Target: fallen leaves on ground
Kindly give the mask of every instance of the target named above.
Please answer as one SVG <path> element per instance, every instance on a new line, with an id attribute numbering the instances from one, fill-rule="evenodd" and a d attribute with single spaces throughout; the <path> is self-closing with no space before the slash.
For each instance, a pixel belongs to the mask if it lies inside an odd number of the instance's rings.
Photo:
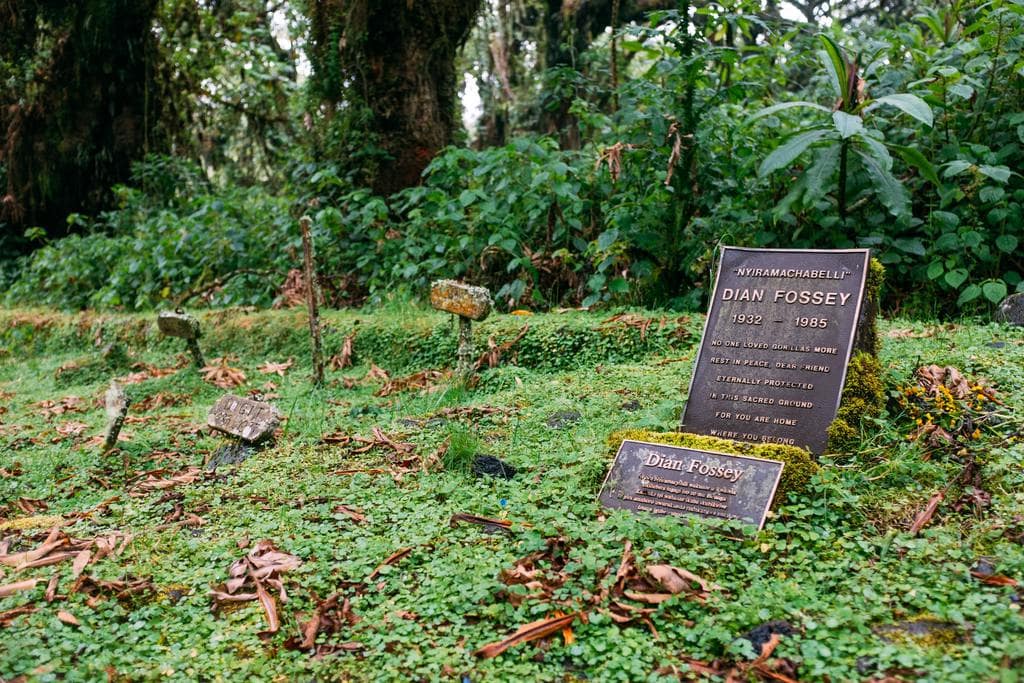
<path id="1" fill-rule="evenodd" d="M 7 627 L 16 617 L 34 613 L 38 609 L 29 605 L 23 605 L 23 606 L 0 612 L 0 627 Z"/>
<path id="2" fill-rule="evenodd" d="M 366 516 L 360 511 L 343 504 L 339 504 L 332 509 L 332 512 L 338 514 L 344 514 L 358 523 L 366 522 Z"/>
<path id="3" fill-rule="evenodd" d="M 21 552 L 0 554 L 0 565 L 11 567 L 16 571 L 27 568 L 46 566 L 72 560 L 75 575 L 81 572 L 86 565 L 107 556 L 121 554 L 133 536 L 120 532 L 114 533 L 89 539 L 73 539 L 58 528 L 53 528 L 42 543 L 34 549 Z"/>
<path id="4" fill-rule="evenodd" d="M 282 377 L 285 376 L 286 371 L 292 367 L 294 363 L 294 358 L 289 358 L 287 361 L 279 363 L 268 361 L 258 367 L 259 372 L 266 374 L 276 374 Z"/>
<path id="5" fill-rule="evenodd" d="M 574 614 L 563 615 L 544 618 L 522 626 L 514 633 L 500 641 L 486 645 L 475 651 L 474 655 L 486 659 L 496 657 L 506 650 L 516 645 L 549 636 L 569 628 L 580 615 Z"/>
<path id="6" fill-rule="evenodd" d="M 123 579 L 115 580 L 103 580 L 90 575 L 81 575 L 75 582 L 69 592 L 81 594 L 87 596 L 85 604 L 91 608 L 95 608 L 103 600 L 111 597 L 121 602 L 133 601 L 156 592 L 155 587 L 149 578 L 136 578 L 129 576 Z"/>
<path id="7" fill-rule="evenodd" d="M 916 516 L 909 530 L 911 534 L 916 535 L 931 521 L 939 505 L 943 500 L 945 496 L 945 490 L 938 492 L 932 496 L 928 503 Z"/>
<path id="8" fill-rule="evenodd" d="M 353 366 L 352 358 L 355 333 L 345 336 L 341 351 L 330 358 L 329 363 L 330 368 L 336 370 L 340 370 Z"/>
<path id="9" fill-rule="evenodd" d="M 609 328 L 617 324 L 624 326 L 628 328 L 633 328 L 639 331 L 641 340 L 644 340 L 651 325 L 655 322 L 653 318 L 647 318 L 631 313 L 619 313 L 603 321 L 599 327 L 604 328 Z M 663 326 L 665 322 L 665 318 L 661 318 L 661 325 Z"/>
<path id="10" fill-rule="evenodd" d="M 284 648 L 295 650 L 310 650 L 313 657 L 321 657 L 339 651 L 355 651 L 363 648 L 363 644 L 356 642 L 348 642 L 337 644 L 322 643 L 316 646 L 317 635 L 331 636 L 340 633 L 346 626 L 353 626 L 361 620 L 352 610 L 349 598 L 338 591 L 323 601 L 317 601 L 315 610 L 307 619 L 304 613 L 295 614 L 301 636 L 292 636 L 285 640 Z"/>
<path id="11" fill-rule="evenodd" d="M 23 464 L 19 461 L 15 461 L 9 465 L 9 469 L 5 467 L 0 467 L 0 478 L 16 478 L 24 474 Z"/>
<path id="12" fill-rule="evenodd" d="M 451 527 L 456 527 L 461 523 L 467 523 L 482 526 L 487 533 L 511 533 L 512 521 L 483 517 L 468 513 L 457 513 L 452 515 L 449 522 Z"/>
<path id="13" fill-rule="evenodd" d="M 137 412 L 148 412 L 159 409 L 179 406 L 187 404 L 191 402 L 191 397 L 185 394 L 173 394 L 165 392 L 161 392 L 147 396 L 130 407 Z"/>
<path id="14" fill-rule="evenodd" d="M 166 489 L 192 483 L 201 476 L 202 472 L 200 467 L 191 466 L 175 474 L 168 475 L 168 468 L 162 468 L 141 474 L 137 482 L 133 484 L 129 490 L 129 495 L 138 496 L 153 491 Z"/>
<path id="15" fill-rule="evenodd" d="M 49 506 L 44 500 L 21 497 L 7 505 L 8 509 L 14 510 L 18 510 L 28 515 L 34 515 L 39 512 L 48 510 Z"/>
<path id="16" fill-rule="evenodd" d="M 59 436 L 56 440 L 58 443 L 62 438 L 71 437 L 77 437 L 82 435 L 89 427 L 86 423 L 78 421 L 68 421 L 56 426 L 55 430 Z"/>
<path id="17" fill-rule="evenodd" d="M 622 625 L 641 622 L 657 637 L 657 632 L 651 619 L 661 603 L 676 596 L 704 603 L 713 591 L 720 591 L 720 587 L 685 569 L 665 564 L 650 564 L 640 570 L 637 566 L 631 542 L 627 540 L 611 584 L 604 583 L 604 578 L 611 575 L 613 567 L 599 569 L 597 575 L 600 585 L 596 589 L 582 592 L 589 597 L 582 599 L 561 599 L 556 597 L 567 583 L 579 580 L 579 576 L 566 567 L 580 567 L 579 563 L 571 563 L 571 555 L 577 544 L 563 537 L 547 538 L 546 547 L 517 560 L 513 568 L 500 572 L 499 579 L 508 586 L 522 585 L 530 592 L 504 591 L 498 595 L 517 607 L 530 599 L 558 605 L 566 611 L 584 615 L 594 609 L 608 616 L 616 623 Z"/>
<path id="18" fill-rule="evenodd" d="M 527 333 L 529 329 L 529 324 L 522 326 L 516 337 L 511 340 L 497 345 L 493 336 L 489 336 L 487 341 L 488 349 L 479 357 L 474 365 L 474 370 L 478 370 L 486 363 L 487 368 L 495 368 L 499 365 L 504 354 L 508 353 Z"/>
<path id="19" fill-rule="evenodd" d="M 212 359 L 210 364 L 200 370 L 204 380 L 222 389 L 230 389 L 241 385 L 245 383 L 247 378 L 245 374 L 241 369 L 228 366 L 228 362 L 237 362 L 237 357 L 227 356 Z"/>
<path id="20" fill-rule="evenodd" d="M 772 681 L 779 683 L 798 683 L 797 674 L 798 664 L 788 659 L 782 658 L 770 659 L 772 654 L 782 640 L 782 636 L 774 632 L 762 646 L 759 655 L 754 661 L 733 663 L 721 660 L 707 662 L 691 658 L 683 658 L 690 671 L 685 673 L 694 673 L 709 677 L 720 677 L 730 683 L 753 680 Z M 684 672 L 672 671 L 675 666 L 659 668 L 658 673 L 663 674 Z"/>
<path id="21" fill-rule="evenodd" d="M 371 363 L 371 367 L 366 374 L 363 379 L 364 382 L 375 379 L 387 382 L 390 380 L 389 374 L 384 370 L 375 364 Z"/>
<path id="22" fill-rule="evenodd" d="M 267 623 L 267 630 L 259 635 L 274 633 L 279 630 L 280 624 L 277 608 L 277 598 L 281 602 L 287 602 L 287 595 L 280 575 L 299 566 L 301 562 L 299 557 L 280 551 L 271 540 L 262 540 L 247 555 L 231 564 L 228 571 L 229 577 L 227 581 L 211 590 L 215 610 L 226 604 L 239 602 L 258 601 L 263 609 Z M 273 596 L 272 590 L 277 590 L 277 597 Z"/>
<path id="23" fill-rule="evenodd" d="M 450 380 L 452 375 L 451 371 L 444 371 L 428 369 L 403 377 L 386 380 L 384 386 L 374 394 L 378 397 L 385 397 L 400 391 L 413 390 L 422 390 L 426 393 L 432 393 L 445 388 L 443 383 Z"/>
<path id="24" fill-rule="evenodd" d="M 58 620 L 66 624 L 75 626 L 79 626 L 81 625 L 78 619 L 73 615 L 69 612 L 65 610 L 58 610 L 57 615 Z"/>
<path id="25" fill-rule="evenodd" d="M 393 553 L 375 568 L 367 578 L 367 580 L 372 580 L 377 577 L 383 568 L 399 561 L 409 555 L 413 548 L 411 547 L 404 547 Z"/>
<path id="26" fill-rule="evenodd" d="M 85 400 L 80 397 L 71 395 L 62 398 L 57 401 L 46 400 L 35 403 L 33 406 L 40 411 L 41 415 L 47 418 L 67 413 L 84 412 L 86 408 Z"/>
<path id="27" fill-rule="evenodd" d="M 352 440 L 352 436 L 339 430 L 333 432 L 322 436 L 320 442 L 324 444 L 337 445 L 346 445 L 350 444 Z"/>
<path id="28" fill-rule="evenodd" d="M 367 445 L 352 450 L 355 453 L 365 453 L 379 447 L 387 448 L 399 455 L 406 455 L 414 453 L 416 449 L 415 444 L 407 442 L 397 442 L 386 434 L 378 427 L 373 427 L 372 432 L 372 437 L 368 438 L 357 436 L 353 437 L 353 440 Z"/>
<path id="29" fill-rule="evenodd" d="M 179 363 L 174 366 L 161 368 L 147 363 L 139 362 L 132 364 L 131 369 L 135 371 L 123 377 L 118 377 L 117 381 L 124 385 L 138 384 L 146 380 L 158 378 L 175 374 L 185 365 L 179 360 Z"/>
<path id="30" fill-rule="evenodd" d="M 8 597 L 17 593 L 20 592 L 33 589 L 40 580 L 41 579 L 35 578 L 11 583 L 10 584 L 0 585 L 0 598 Z"/>
<path id="31" fill-rule="evenodd" d="M 464 418 L 472 421 L 476 421 L 484 417 L 495 415 L 507 416 L 512 413 L 512 409 L 490 406 L 457 406 L 453 407 L 446 407 L 433 414 L 431 418 L 457 419 Z"/>

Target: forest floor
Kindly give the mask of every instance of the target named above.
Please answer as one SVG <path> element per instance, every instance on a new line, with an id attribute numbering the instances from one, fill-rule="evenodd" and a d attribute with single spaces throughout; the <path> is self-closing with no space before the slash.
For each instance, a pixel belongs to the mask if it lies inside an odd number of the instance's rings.
<path id="1" fill-rule="evenodd" d="M 614 450 L 607 437 L 620 428 L 676 429 L 702 321 L 637 310 L 614 319 L 580 311 L 498 319 L 480 326 L 479 346 L 494 334 L 497 367 L 484 369 L 474 389 L 450 385 L 442 368 L 454 360 L 450 346 L 419 343 L 455 335 L 446 316 L 410 308 L 396 311 L 326 313 L 328 355 L 336 358 L 323 389 L 313 388 L 304 315 L 287 311 L 205 313 L 204 353 L 226 360 L 203 375 L 189 365 L 179 340 L 159 340 L 151 316 L 0 311 L 0 559 L 0 680 L 529 680 L 668 681 L 702 675 L 784 681 L 857 680 L 1016 681 L 1024 669 L 1024 439 L 1024 330 L 997 325 L 884 322 L 882 358 L 891 408 L 866 428 L 856 452 L 828 456 L 809 490 L 779 502 L 762 531 L 736 523 L 602 511 L 596 497 Z M 920 365 L 952 366 L 996 391 L 984 409 L 943 405 L 950 439 L 907 438 L 918 425 L 897 403 Z M 225 391 L 212 382 L 239 382 L 235 394 L 261 393 L 287 416 L 272 444 L 214 469 L 210 459 L 231 441 L 205 427 L 206 412 Z M 133 399 L 117 449 L 101 454 L 104 391 L 117 375 Z M 673 596 L 643 588 L 651 567 L 666 565 L 696 574 Z M 493 454 L 518 470 L 511 480 L 473 474 L 476 454 Z M 531 642 L 496 645 L 534 621 Z M 978 465 L 969 487 L 960 476 L 968 462 Z"/>

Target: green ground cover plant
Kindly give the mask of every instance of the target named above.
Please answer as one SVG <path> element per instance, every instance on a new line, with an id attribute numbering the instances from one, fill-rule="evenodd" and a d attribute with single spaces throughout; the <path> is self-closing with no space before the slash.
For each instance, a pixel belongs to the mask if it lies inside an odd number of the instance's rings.
<path id="1" fill-rule="evenodd" d="M 941 681 L 1014 680 L 1024 664 L 1021 583 L 1024 579 L 1024 477 L 1021 473 L 1024 341 L 1020 328 L 966 323 L 931 325 L 896 319 L 882 323 L 881 377 L 890 401 L 883 412 L 862 422 L 855 447 L 820 459 L 821 468 L 802 493 L 791 493 L 759 533 L 739 524 L 602 511 L 596 495 L 610 460 L 606 438 L 617 429 L 674 431 L 678 423 L 702 319 L 657 331 L 662 313 L 631 311 L 616 320 L 582 311 L 530 316 L 498 315 L 479 327 L 481 339 L 511 340 L 527 322 L 540 334 L 506 350 L 494 368 L 484 364 L 475 388 L 450 386 L 444 376 L 455 354 L 439 342 L 451 323 L 436 314 L 410 308 L 325 314 L 327 352 L 338 358 L 323 388 L 312 388 L 304 317 L 292 311 L 222 310 L 203 315 L 208 371 L 191 369 L 178 341 L 155 338 L 152 316 L 7 310 L 0 321 L 0 533 L 5 554 L 36 550 L 58 523 L 76 557 L 36 567 L 0 566 L 0 586 L 37 581 L 0 599 L 0 678 L 37 680 L 155 679 L 271 680 L 676 680 L 698 667 L 757 678 L 765 670 L 810 681 L 881 678 Z M 227 439 L 202 428 L 207 410 L 225 390 L 210 382 L 232 383 L 242 396 L 256 391 L 279 406 L 287 418 L 274 443 L 237 463 L 205 468 Z M 285 600 L 270 586 L 280 627 L 273 634 L 258 600 L 215 606 L 210 591 L 226 583 L 232 563 L 261 549 L 265 539 L 278 549 Z M 943 411 L 917 400 L 919 366 L 956 367 L 973 387 L 991 388 L 991 406 L 942 400 Z M 666 565 L 688 571 L 702 579 L 657 605 L 615 596 L 616 572 L 624 566 L 632 582 Z M 107 455 L 96 445 L 103 428 L 102 394 L 113 376 L 121 377 L 132 400 L 122 439 Z M 491 658 L 476 653 L 535 621 L 562 619 L 548 638 L 516 645 Z M 511 480 L 475 476 L 466 462 L 476 452 L 497 456 L 519 470 Z M 780 619 L 788 623 L 769 658 L 758 663 L 750 631 Z M 956 441 L 930 441 L 917 421 L 929 413 Z M 543 345 L 575 340 L 566 360 L 541 363 Z M 401 348 L 402 334 L 437 339 L 439 349 L 429 353 Z M 319 607 L 321 620 L 311 647 L 295 649 Z M 976 436 L 962 421 L 984 415 Z M 517 567 L 530 573 L 536 584 L 516 582 Z M 344 359 L 345 338 L 358 326 L 349 357 Z M 952 389 L 959 385 L 933 373 L 930 380 Z M 114 538 L 111 553 L 89 540 Z"/>

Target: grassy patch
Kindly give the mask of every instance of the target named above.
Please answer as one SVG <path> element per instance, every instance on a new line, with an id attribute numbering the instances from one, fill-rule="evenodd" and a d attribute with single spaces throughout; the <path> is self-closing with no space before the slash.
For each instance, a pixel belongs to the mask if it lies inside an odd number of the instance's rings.
<path id="1" fill-rule="evenodd" d="M 826 460 L 803 494 L 792 494 L 759 533 L 735 524 L 601 511 L 595 499 L 610 458 L 605 440 L 615 429 L 675 429 L 688 384 L 699 320 L 639 328 L 580 313 L 521 318 L 500 315 L 478 327 L 481 341 L 512 339 L 527 321 L 532 330 L 469 390 L 441 386 L 387 393 L 370 372 L 373 363 L 395 378 L 454 362 L 454 328 L 433 312 L 330 313 L 327 340 L 333 354 L 356 328 L 352 367 L 331 370 L 323 389 L 311 388 L 304 319 L 297 311 L 206 313 L 204 351 L 210 357 L 233 354 L 247 381 L 235 392 L 261 391 L 288 417 L 275 443 L 238 463 L 205 471 L 210 456 L 228 441 L 201 428 L 210 405 L 223 393 L 178 359 L 180 344 L 154 337 L 151 317 L 64 316 L 35 310 L 1 313 L 0 522 L 12 552 L 35 548 L 48 533 L 31 519 L 61 515 L 72 539 L 132 533 L 124 551 L 90 563 L 82 574 L 103 581 L 145 580 L 152 588 L 139 596 L 74 592 L 70 562 L 20 570 L 4 567 L 0 585 L 38 577 L 36 587 L 0 599 L 0 613 L 25 605 L 37 608 L 0 627 L 0 678 L 83 680 L 122 678 L 434 680 L 469 676 L 471 680 L 672 680 L 689 658 L 741 662 L 757 656 L 744 634 L 771 620 L 786 620 L 793 628 L 772 655 L 798 665 L 800 680 L 852 680 L 893 672 L 922 680 L 985 680 L 1024 664 L 1024 628 L 1016 588 L 986 583 L 970 574 L 984 560 L 996 575 L 1024 580 L 1024 448 L 1019 437 L 1024 406 L 1024 333 L 1000 325 L 931 327 L 899 321 L 883 324 L 882 369 L 887 394 L 897 390 L 920 364 L 948 364 L 997 387 L 1003 418 L 967 446 L 981 464 L 980 495 L 956 483 L 919 536 L 907 530 L 932 496 L 956 478 L 965 454 L 906 439 L 916 425 L 891 402 L 885 412 L 862 423 L 854 448 Z M 618 625 L 593 597 L 612 585 L 628 540 L 640 568 L 665 563 L 686 569 L 720 586 L 703 603 L 677 596 L 655 606 L 647 624 Z M 209 590 L 228 579 L 228 567 L 264 538 L 303 562 L 281 577 L 289 599 L 278 606 L 282 629 L 264 639 L 264 613 L 255 601 L 213 614 Z M 320 659 L 284 646 L 324 598 L 340 591 L 358 619 L 317 644 L 359 643 Z M 102 395 L 111 376 L 151 375 L 126 387 L 134 400 L 118 450 L 104 456 L 90 439 L 103 431 Z M 585 610 L 567 638 L 515 646 L 494 659 L 479 659 L 472 652 L 542 617 Z M 542 575 L 564 577 L 551 593 L 505 584 L 501 574 L 535 552 Z M 476 453 L 494 454 L 519 470 L 512 480 L 475 476 L 468 465 Z M 491 533 L 474 524 L 449 524 L 459 512 L 511 521 L 510 533 Z M 941 624 L 942 639 L 902 636 L 899 626 L 918 619 Z M 146 489 L 140 482 L 177 476 L 201 467 L 198 476 L 176 487 Z M 284 375 L 260 373 L 260 365 L 296 359 Z M 103 349 L 116 340 L 126 356 L 103 359 Z M 43 597 L 54 574 L 60 581 L 52 604 Z M 59 610 L 75 616 L 79 627 L 58 619 Z M 87 371 L 59 371 L 74 362 Z M 381 443 L 375 429 L 400 448 Z"/>

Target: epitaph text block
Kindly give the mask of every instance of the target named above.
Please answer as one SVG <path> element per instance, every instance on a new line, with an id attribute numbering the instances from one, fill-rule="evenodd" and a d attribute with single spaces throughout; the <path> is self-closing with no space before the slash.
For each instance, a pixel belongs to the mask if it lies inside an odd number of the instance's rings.
<path id="1" fill-rule="evenodd" d="M 210 427 L 239 438 L 250 443 L 259 443 L 271 437 L 275 429 L 279 426 L 283 416 L 276 407 L 268 403 L 249 399 L 230 394 L 226 394 L 220 398 L 208 413 L 207 422 Z"/>
<path id="2" fill-rule="evenodd" d="M 695 515 L 708 518 L 738 519 L 761 527 L 775 493 L 784 465 L 779 461 L 635 441 L 625 440 L 621 445 L 600 493 L 600 502 L 605 507 L 649 512 L 654 514 Z"/>
<path id="3" fill-rule="evenodd" d="M 827 445 L 827 427 L 836 417 L 862 302 L 869 257 L 869 250 L 773 250 L 724 247 L 682 422 L 684 431 L 740 441 L 794 445 L 821 454 Z"/>

